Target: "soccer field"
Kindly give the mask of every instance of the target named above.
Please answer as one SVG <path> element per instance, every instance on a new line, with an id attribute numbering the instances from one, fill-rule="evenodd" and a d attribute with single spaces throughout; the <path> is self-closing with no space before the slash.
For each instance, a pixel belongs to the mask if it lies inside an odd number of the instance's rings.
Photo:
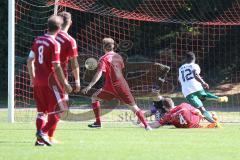
<path id="1" fill-rule="evenodd" d="M 2 26 L 0 33 L 2 40 L 0 44 L 0 73 L 1 77 L 0 90 L 0 160 L 240 160 L 240 44 L 240 0 L 63 0 L 2 0 L 0 4 L 1 8 L 0 15 Z M 189 103 L 199 109 L 205 118 L 199 123 L 204 124 L 215 121 L 215 126 L 219 122 L 223 127 L 211 129 L 204 128 L 186 129 L 178 129 L 169 125 L 150 131 L 133 124 L 140 120 L 147 128 L 151 126 L 145 124 L 143 113 L 149 123 L 161 118 L 166 111 L 167 115 L 159 121 L 161 125 L 170 123 L 174 124 L 178 119 L 181 126 L 196 126 L 201 113 L 183 102 Z M 55 138 L 62 143 L 50 146 L 35 146 L 36 136 L 36 125 L 38 128 L 38 137 L 44 136 L 46 131 L 50 137 L 52 128 L 54 131 L 58 118 L 53 114 L 64 109 L 68 109 L 62 116 L 57 128 Z M 100 122 L 101 118 L 102 129 L 89 128 L 87 124 L 95 122 L 95 128 Z M 47 115 L 49 124 L 44 127 L 40 126 L 45 122 L 43 113 Z M 100 105 L 97 101 L 102 100 Z"/>
<path id="2" fill-rule="evenodd" d="M 240 145 L 239 132 L 240 126 L 236 124 L 225 124 L 222 129 L 176 129 L 170 126 L 148 132 L 141 128 L 138 128 L 129 123 L 105 123 L 103 129 L 89 129 L 86 123 L 78 123 L 66 122 L 60 123 L 55 137 L 63 142 L 62 143 L 51 147 L 34 147 L 35 135 L 35 127 L 33 123 L 19 123 L 11 124 L 0 122 L 0 159 L 3 160 L 7 159 L 10 160 L 30 160 L 37 159 L 48 160 L 53 159 L 62 160 L 91 159 L 118 160 L 128 159 L 133 160 L 147 160 L 154 159 L 173 160 L 182 159 L 186 160 L 190 159 L 213 160 L 224 160 L 231 159 L 235 160 L 240 159 Z"/>

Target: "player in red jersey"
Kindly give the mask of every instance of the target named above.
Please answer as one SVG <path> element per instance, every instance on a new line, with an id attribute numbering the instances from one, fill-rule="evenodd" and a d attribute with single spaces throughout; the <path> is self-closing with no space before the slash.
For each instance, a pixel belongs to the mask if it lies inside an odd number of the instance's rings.
<path id="1" fill-rule="evenodd" d="M 114 40 L 111 38 L 104 38 L 103 41 L 103 47 L 105 54 L 100 58 L 97 71 L 89 85 L 81 91 L 85 94 L 89 91 L 94 84 L 99 80 L 102 75 L 103 71 L 105 74 L 105 83 L 103 87 L 92 95 L 92 105 L 96 120 L 97 121 L 93 123 L 88 126 L 93 128 L 100 127 L 101 127 L 100 114 L 100 105 L 99 101 L 104 100 L 109 101 L 115 98 L 119 99 L 119 100 L 128 105 L 131 110 L 136 114 L 139 119 L 144 125 L 146 130 L 151 130 L 151 128 L 147 123 L 145 118 L 142 112 L 136 104 L 134 99 L 130 91 L 130 89 L 122 73 L 122 69 L 124 68 L 124 63 L 122 57 L 117 53 L 113 52 L 114 46 Z"/>
<path id="2" fill-rule="evenodd" d="M 218 127 L 217 124 L 213 125 L 212 124 L 205 126 L 200 125 L 200 121 L 205 118 L 204 117 L 199 110 L 187 103 L 182 103 L 179 105 L 175 107 L 174 106 L 174 102 L 169 98 L 165 98 L 162 100 L 163 106 L 167 112 L 160 120 L 150 124 L 151 127 L 153 128 L 157 128 L 166 124 L 171 124 L 175 126 L 177 128 L 213 128 Z M 216 116 L 212 116 L 215 118 L 216 122 L 217 120 Z"/>
<path id="3" fill-rule="evenodd" d="M 58 13 L 58 16 L 62 17 L 63 21 L 61 28 L 56 37 L 56 39 L 60 44 L 61 45 L 60 58 L 61 66 L 65 76 L 67 80 L 68 78 L 68 63 L 70 60 L 71 68 L 75 81 L 75 87 L 74 92 L 76 93 L 80 91 L 80 86 L 79 69 L 79 65 L 77 60 L 78 54 L 77 45 L 75 39 L 71 37 L 68 33 L 68 31 L 71 25 L 72 25 L 71 14 L 68 12 L 62 12 Z M 54 138 L 54 134 L 56 127 L 56 125 L 55 125 L 48 131 L 49 141 L 55 144 L 59 142 Z M 59 93 L 63 96 L 64 96 L 65 101 L 68 101 L 68 94 L 65 92 L 61 93 Z M 53 115 L 49 115 L 48 118 L 51 119 Z"/>
<path id="4" fill-rule="evenodd" d="M 72 24 L 72 20 L 71 15 L 69 12 L 61 12 L 57 15 L 63 18 L 63 22 L 61 30 L 58 34 L 56 38 L 56 39 L 61 45 L 61 52 L 60 56 L 61 66 L 63 70 L 66 77 L 68 77 L 67 71 L 68 63 L 70 60 L 71 67 L 75 81 L 76 88 L 75 88 L 74 92 L 79 92 L 80 90 L 79 68 L 79 65 L 77 59 L 78 55 L 78 51 L 76 42 L 74 38 L 68 34 L 68 31 Z"/>
<path id="5" fill-rule="evenodd" d="M 60 45 L 55 39 L 56 34 L 57 34 L 61 27 L 62 22 L 62 18 L 58 16 L 51 16 L 48 20 L 48 33 L 35 39 L 27 61 L 28 71 L 30 76 L 31 84 L 33 85 L 34 97 L 37 107 L 38 114 L 36 120 L 36 125 L 37 131 L 36 135 L 37 137 L 37 141 L 34 145 L 44 145 L 44 143 L 49 146 L 51 146 L 51 142 L 50 142 L 46 133 L 54 126 L 56 125 L 59 119 L 59 115 L 57 114 L 56 109 L 57 103 L 61 109 L 64 109 L 64 100 L 60 90 L 63 89 L 68 93 L 72 91 L 72 89 L 65 77 L 63 73 L 62 69 L 60 65 Z M 47 123 L 45 124 L 45 114 L 51 115 Z M 63 87 L 62 89 L 59 85 L 59 80 Z"/>

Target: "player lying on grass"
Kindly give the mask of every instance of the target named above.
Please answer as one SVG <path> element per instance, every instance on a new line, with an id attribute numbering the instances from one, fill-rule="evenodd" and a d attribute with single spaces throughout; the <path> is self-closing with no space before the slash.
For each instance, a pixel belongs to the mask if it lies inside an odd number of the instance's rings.
<path id="1" fill-rule="evenodd" d="M 179 75 L 178 79 L 181 84 L 182 90 L 183 95 L 184 95 L 191 105 L 199 109 L 206 119 L 207 120 L 211 123 L 215 122 L 214 121 L 211 114 L 204 108 L 202 101 L 206 99 L 215 100 L 219 102 L 228 102 L 228 97 L 224 96 L 223 97 L 219 97 L 211 93 L 207 92 L 204 88 L 209 89 L 209 85 L 201 78 L 200 73 L 200 69 L 199 65 L 195 63 L 196 57 L 195 59 L 195 55 L 193 52 L 189 52 L 185 54 L 185 58 L 184 63 L 179 69 Z"/>
<path id="2" fill-rule="evenodd" d="M 200 125 L 201 120 L 205 118 L 204 117 L 200 112 L 200 111 L 189 104 L 187 103 L 183 103 L 177 106 L 174 106 L 174 102 L 169 98 L 164 98 L 162 101 L 163 105 L 163 109 L 164 108 L 166 112 L 164 116 L 159 120 L 155 122 L 148 124 L 153 128 L 157 128 L 164 125 L 168 124 L 172 124 L 173 125 L 177 128 L 212 128 L 219 127 L 219 124 L 218 124 L 216 115 L 212 117 L 214 117 L 215 122 L 205 126 Z"/>
<path id="3" fill-rule="evenodd" d="M 62 23 L 62 18 L 58 16 L 51 16 L 48 20 L 48 31 L 45 35 L 35 38 L 34 42 L 27 61 L 28 72 L 29 72 L 31 83 L 33 86 L 34 95 L 34 99 L 36 103 L 38 114 L 36 120 L 36 124 L 37 134 L 36 132 L 37 140 L 35 145 L 40 146 L 46 145 L 51 146 L 51 142 L 50 142 L 47 134 L 49 130 L 57 125 L 59 117 L 59 111 L 56 110 L 57 105 L 59 105 L 61 110 L 65 108 L 64 97 L 59 93 L 63 93 L 65 91 L 59 91 L 63 89 L 69 93 L 73 90 L 72 89 L 64 75 L 62 69 L 60 65 L 60 45 L 55 39 L 55 38 L 61 27 Z M 51 116 L 45 124 L 45 115 Z M 60 82 L 62 86 L 58 85 Z"/>
<path id="4" fill-rule="evenodd" d="M 105 82 L 103 88 L 102 88 L 95 92 L 92 96 L 92 107 L 95 115 L 96 121 L 88 126 L 94 128 L 99 127 L 97 128 L 101 127 L 100 112 L 100 103 L 99 101 L 103 100 L 108 101 L 113 100 L 111 99 L 116 98 L 128 105 L 128 106 L 137 116 L 142 123 L 143 123 L 146 130 L 151 130 L 147 123 L 142 111 L 139 108 L 135 102 L 134 98 L 131 93 L 128 85 L 127 82 L 124 77 L 122 71 L 124 67 L 124 63 L 122 57 L 117 53 L 113 51 L 114 47 L 114 40 L 111 38 L 104 38 L 103 41 L 103 47 L 105 54 L 100 58 L 97 71 L 89 85 L 81 91 L 85 94 L 90 90 L 95 83 L 99 80 L 103 72 L 105 75 Z"/>

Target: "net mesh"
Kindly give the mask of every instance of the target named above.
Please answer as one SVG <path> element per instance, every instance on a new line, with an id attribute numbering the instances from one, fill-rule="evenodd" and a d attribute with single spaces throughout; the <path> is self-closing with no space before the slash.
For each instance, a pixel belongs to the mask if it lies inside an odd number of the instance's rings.
<path id="1" fill-rule="evenodd" d="M 238 56 L 240 36 L 239 26 L 240 18 L 239 14 L 240 6 L 240 2 L 236 0 L 220 0 L 216 1 L 208 0 L 199 1 L 191 0 L 121 0 L 116 1 L 106 0 L 59 0 L 57 4 L 59 5 L 58 10 L 61 11 L 66 10 L 72 13 L 73 23 L 69 33 L 76 38 L 79 50 L 79 61 L 81 68 L 81 83 L 82 87 L 86 86 L 94 75 L 94 71 L 86 70 L 84 64 L 86 59 L 90 57 L 98 58 L 103 55 L 101 44 L 101 40 L 105 37 L 111 37 L 116 41 L 117 45 L 116 49 L 123 57 L 126 65 L 125 76 L 140 108 L 149 109 L 151 104 L 150 96 L 153 89 L 160 89 L 160 93 L 165 96 L 169 96 L 173 98 L 176 104 L 185 101 L 181 94 L 179 85 L 177 81 L 177 70 L 181 63 L 182 55 L 187 51 L 193 51 L 197 57 L 197 63 L 201 66 L 202 74 L 201 74 L 211 87 L 210 91 L 219 95 L 229 95 L 229 102 L 225 104 L 214 102 L 206 102 L 205 105 L 209 110 L 214 110 L 219 112 L 220 120 L 224 122 L 240 122 L 240 90 L 240 69 L 239 64 L 240 60 Z M 53 14 L 55 1 L 51 0 L 42 0 L 32 1 L 16 0 L 16 57 L 15 98 L 15 104 L 16 112 L 15 117 L 17 121 L 30 121 L 34 119 L 36 114 L 32 90 L 30 86 L 25 62 L 33 40 L 37 36 L 42 35 L 46 30 L 46 26 L 47 18 Z M 87 111 L 91 108 L 89 98 L 80 94 L 70 94 L 72 110 L 81 108 L 80 113 Z M 105 121 L 129 121 L 133 115 L 117 110 L 103 116 Z M 127 108 L 122 104 L 113 102 L 111 103 L 105 103 L 107 114 L 114 108 Z M 102 86 L 101 82 L 95 86 L 93 91 Z M 171 67 L 170 72 L 166 66 Z M 77 115 L 76 120 L 81 116 Z M 80 120 L 88 120 L 83 118 Z M 71 73 L 70 80 L 72 80 Z"/>

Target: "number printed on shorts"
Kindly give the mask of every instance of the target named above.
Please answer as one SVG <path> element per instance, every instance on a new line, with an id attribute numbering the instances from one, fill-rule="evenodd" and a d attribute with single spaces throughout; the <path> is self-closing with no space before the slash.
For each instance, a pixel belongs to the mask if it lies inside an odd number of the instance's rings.
<path id="1" fill-rule="evenodd" d="M 183 82 L 190 80 L 194 78 L 193 73 L 191 69 L 184 69 L 186 70 L 182 70 L 181 73 Z"/>
<path id="2" fill-rule="evenodd" d="M 38 51 L 39 55 L 38 60 L 40 64 L 43 64 L 43 58 L 44 46 L 42 45 L 38 47 Z"/>

